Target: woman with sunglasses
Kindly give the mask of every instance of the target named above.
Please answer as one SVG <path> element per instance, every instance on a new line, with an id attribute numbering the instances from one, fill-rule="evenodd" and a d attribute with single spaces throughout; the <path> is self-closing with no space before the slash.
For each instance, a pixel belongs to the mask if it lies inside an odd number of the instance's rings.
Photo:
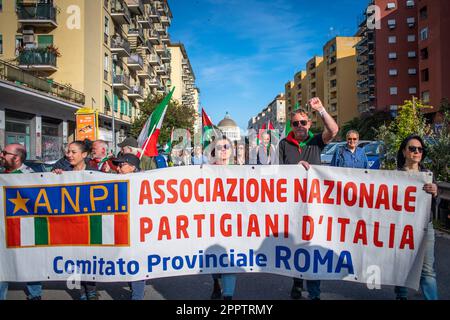
<path id="1" fill-rule="evenodd" d="M 232 274 L 213 274 L 212 276 L 214 281 L 213 290 L 211 295 L 211 299 L 215 300 L 223 298 L 225 300 L 231 300 L 234 294 L 236 282 L 236 275 Z M 231 141 L 225 136 L 214 141 L 214 146 L 211 152 L 211 163 L 214 165 L 228 165 L 233 164 L 233 145 Z M 222 279 L 223 289 L 223 293 L 220 283 L 220 279 Z"/>
<path id="2" fill-rule="evenodd" d="M 430 213 L 430 220 L 423 240 L 426 242 L 425 253 L 420 282 L 420 286 L 423 294 L 426 300 L 437 300 L 438 298 L 436 275 L 434 264 L 434 256 L 435 234 L 432 222 L 432 216 Z M 412 135 L 403 140 L 400 146 L 397 156 L 397 169 L 401 171 L 414 172 L 428 172 L 423 165 L 423 162 L 426 156 L 426 149 L 422 138 L 417 135 Z M 438 189 L 436 183 L 424 184 L 423 190 L 433 196 L 433 206 L 435 203 L 435 199 L 437 196 Z M 395 292 L 398 300 L 406 300 L 407 298 L 408 291 L 406 287 L 396 287 Z"/>
<path id="3" fill-rule="evenodd" d="M 359 133 L 354 130 L 350 130 L 346 135 L 346 145 L 337 147 L 333 157 L 330 165 L 337 167 L 358 168 L 365 169 L 369 168 L 368 160 L 363 148 L 358 147 L 359 139 Z"/>

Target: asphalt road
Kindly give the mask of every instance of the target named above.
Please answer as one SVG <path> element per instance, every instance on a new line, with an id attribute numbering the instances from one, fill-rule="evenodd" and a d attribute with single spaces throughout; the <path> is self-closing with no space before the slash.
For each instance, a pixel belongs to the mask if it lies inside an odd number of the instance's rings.
<path id="1" fill-rule="evenodd" d="M 151 280 L 147 282 L 145 299 L 152 300 L 209 300 L 212 288 L 212 279 L 210 275 L 177 277 Z M 290 300 L 290 291 L 292 284 L 292 278 L 268 274 L 239 274 L 234 299 L 239 300 Z M 390 300 L 395 299 L 393 287 L 384 286 L 380 289 L 369 290 L 365 284 L 341 281 L 323 281 L 321 287 L 323 300 Z M 437 232 L 435 253 L 438 285 L 440 299 L 450 300 L 450 235 Z M 79 299 L 79 294 L 77 290 L 68 290 L 65 282 L 46 282 L 44 286 L 43 300 L 64 300 Z M 127 300 L 130 296 L 130 291 L 127 283 L 115 283 L 111 284 L 99 283 L 97 286 L 101 300 Z M 25 284 L 15 284 L 11 283 L 8 295 L 8 300 L 26 300 Z M 422 300 L 421 293 L 410 290 L 410 300 Z M 306 299 L 306 291 L 303 298 Z"/>

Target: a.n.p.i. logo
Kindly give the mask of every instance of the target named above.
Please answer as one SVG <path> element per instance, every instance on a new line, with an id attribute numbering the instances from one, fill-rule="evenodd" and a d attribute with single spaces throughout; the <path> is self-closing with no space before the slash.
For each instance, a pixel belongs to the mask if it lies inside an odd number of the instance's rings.
<path id="1" fill-rule="evenodd" d="M 4 205 L 7 248 L 21 248 L 43 246 L 130 246 L 129 217 L 129 181 L 114 181 L 112 182 L 89 183 L 62 185 L 15 187 L 4 187 Z"/>

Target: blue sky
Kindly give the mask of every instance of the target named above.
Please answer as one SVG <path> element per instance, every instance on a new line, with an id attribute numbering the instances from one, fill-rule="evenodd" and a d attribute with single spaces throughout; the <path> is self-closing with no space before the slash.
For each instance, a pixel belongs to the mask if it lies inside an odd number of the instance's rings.
<path id="1" fill-rule="evenodd" d="M 201 91 L 201 105 L 211 117 L 214 123 L 218 123 L 225 115 L 227 111 L 242 129 L 247 129 L 248 120 L 262 110 L 279 93 L 284 91 L 284 84 L 293 77 L 297 71 L 305 69 L 306 62 L 315 55 L 322 55 L 324 44 L 334 36 L 353 36 L 357 28 L 357 20 L 366 6 L 369 0 L 314 0 L 168 0 L 174 17 L 169 30 L 172 42 L 181 42 L 185 44 L 196 78 L 196 83 Z"/>

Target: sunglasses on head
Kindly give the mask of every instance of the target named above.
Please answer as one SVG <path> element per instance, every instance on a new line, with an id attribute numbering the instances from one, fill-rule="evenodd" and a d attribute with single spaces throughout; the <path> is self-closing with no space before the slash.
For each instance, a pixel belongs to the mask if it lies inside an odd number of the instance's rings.
<path id="1" fill-rule="evenodd" d="M 410 146 L 408 148 L 409 152 L 416 153 L 414 152 L 423 153 L 424 149 L 425 148 L 420 147 Z"/>
<path id="2" fill-rule="evenodd" d="M 295 121 L 291 124 L 295 127 L 299 127 L 301 124 L 301 126 L 305 126 L 309 123 L 308 122 L 307 120 L 301 120 L 299 121 Z"/>
<path id="3" fill-rule="evenodd" d="M 218 150 L 219 151 L 225 149 L 223 150 L 227 150 L 231 149 L 231 145 L 230 144 L 227 144 L 223 145 L 218 145 L 216 146 L 216 150 Z"/>

